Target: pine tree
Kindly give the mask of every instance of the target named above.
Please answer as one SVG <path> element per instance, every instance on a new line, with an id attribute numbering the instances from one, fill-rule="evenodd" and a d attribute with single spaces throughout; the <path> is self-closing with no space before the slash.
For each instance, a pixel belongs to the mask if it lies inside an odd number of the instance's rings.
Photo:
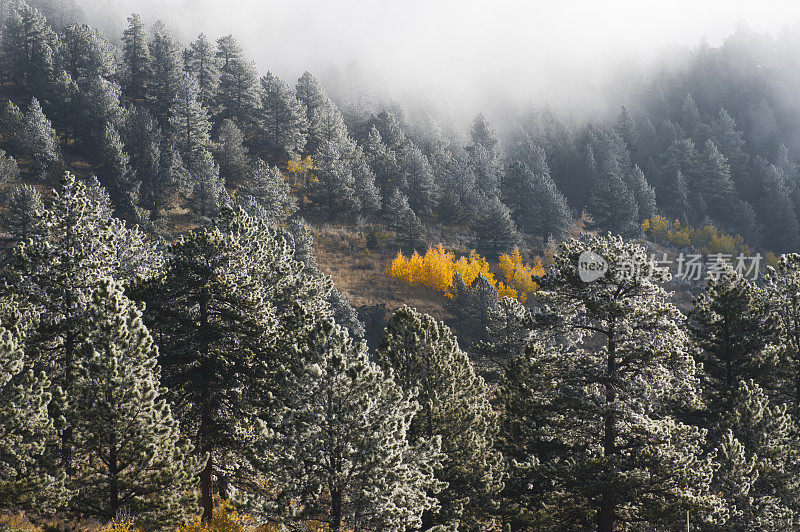
<path id="1" fill-rule="evenodd" d="M 139 287 L 134 293 L 147 302 L 145 320 L 160 348 L 159 363 L 162 369 L 162 376 L 183 431 L 191 436 L 196 450 L 209 456 L 200 477 L 203 520 L 211 520 L 213 513 L 212 489 L 215 475 L 218 479 L 225 464 L 219 462 L 224 453 L 235 453 L 238 435 L 245 434 L 250 418 L 250 405 L 242 392 L 252 382 L 264 377 L 264 366 L 269 356 L 270 336 L 276 327 L 274 312 L 264 297 L 263 287 L 250 274 L 245 249 L 232 232 L 224 232 L 215 226 L 185 234 L 170 247 L 170 257 L 161 276 Z"/>
<path id="2" fill-rule="evenodd" d="M 20 92 L 24 91 L 42 99 L 46 94 L 48 83 L 51 78 L 54 64 L 54 50 L 58 43 L 57 35 L 50 29 L 45 18 L 40 11 L 23 2 L 11 4 L 10 11 L 3 19 L 3 31 L 2 52 L 3 66 L 15 88 Z"/>
<path id="3" fill-rule="evenodd" d="M 433 172 L 426 156 L 414 144 L 409 144 L 402 156 L 403 167 L 410 205 L 417 215 L 431 215 L 438 191 Z"/>
<path id="4" fill-rule="evenodd" d="M 643 172 L 638 166 L 634 166 L 632 171 L 627 178 L 627 185 L 633 196 L 638 208 L 638 220 L 651 219 L 656 213 L 657 209 L 655 189 L 650 186 Z"/>
<path id="5" fill-rule="evenodd" d="M 153 35 L 149 43 L 150 63 L 151 76 L 147 84 L 148 98 L 152 113 L 162 127 L 166 127 L 169 123 L 171 111 L 177 100 L 184 82 L 184 76 L 181 59 L 179 53 L 179 46 L 163 23 L 158 20 L 152 29 Z"/>
<path id="6" fill-rule="evenodd" d="M 791 199 L 791 194 L 785 178 L 777 168 L 762 158 L 758 156 L 753 164 L 760 179 L 761 197 L 757 204 L 758 220 L 763 227 L 763 245 L 778 252 L 795 250 L 800 242 L 800 227 L 795 206 Z"/>
<path id="7" fill-rule="evenodd" d="M 312 196 L 317 203 L 324 207 L 329 220 L 356 213 L 359 207 L 355 189 L 355 181 L 349 161 L 345 157 L 340 148 L 335 142 L 326 140 L 319 147 L 314 161 L 316 169 L 314 173 L 317 179 L 311 190 Z"/>
<path id="8" fill-rule="evenodd" d="M 217 40 L 217 56 L 220 74 L 217 99 L 221 107 L 221 117 L 234 119 L 239 127 L 244 128 L 249 127 L 254 118 L 258 104 L 257 72 L 253 64 L 246 59 L 243 51 L 236 40 L 229 34 Z"/>
<path id="9" fill-rule="evenodd" d="M 231 186 L 242 182 L 248 170 L 249 160 L 249 155 L 247 149 L 244 145 L 244 136 L 240 130 L 233 121 L 229 119 L 225 119 L 220 126 L 214 146 L 214 150 L 220 165 L 220 172 L 226 183 Z"/>
<path id="10" fill-rule="evenodd" d="M 306 141 L 307 118 L 302 105 L 291 91 L 285 82 L 269 72 L 266 76 L 261 78 L 261 102 L 260 119 L 263 132 L 261 136 L 269 161 L 275 164 L 281 164 L 298 157 L 303 151 Z"/>
<path id="11" fill-rule="evenodd" d="M 637 132 L 636 125 L 631 115 L 626 106 L 623 105 L 619 114 L 614 128 L 616 133 L 624 140 L 628 150 L 633 158 L 635 157 L 637 152 Z"/>
<path id="12" fill-rule="evenodd" d="M 284 221 L 293 215 L 297 209 L 297 203 L 278 167 L 270 166 L 261 159 L 257 160 L 245 179 L 245 183 L 237 194 L 237 202 L 252 214 L 254 210 L 274 223 Z"/>
<path id="13" fill-rule="evenodd" d="M 170 126 L 173 141 L 187 162 L 195 157 L 209 145 L 211 126 L 207 112 L 198 101 L 199 89 L 196 81 L 190 74 L 184 77 L 178 93 L 178 97 L 171 111 Z"/>
<path id="14" fill-rule="evenodd" d="M 316 111 L 327 104 L 328 100 L 327 94 L 319 81 L 309 72 L 305 71 L 298 80 L 295 89 L 295 93 L 296 97 L 303 107 L 307 122 L 311 121 Z M 307 151 L 313 151 L 317 146 L 309 146 Z"/>
<path id="15" fill-rule="evenodd" d="M 229 199 L 224 185 L 224 181 L 219 174 L 219 168 L 214 161 L 211 153 L 205 149 L 201 149 L 192 155 L 188 167 L 190 179 L 188 201 L 189 207 L 202 218 L 207 219 L 216 215 L 220 208 L 226 204 Z"/>
<path id="16" fill-rule="evenodd" d="M 117 85 L 99 76 L 83 80 L 79 85 L 75 104 L 79 112 L 77 113 L 78 123 L 76 130 L 76 137 L 82 140 L 86 151 L 92 158 L 100 158 L 103 144 L 103 135 L 107 123 L 116 128 L 121 126 L 124 112 L 120 104 L 120 91 Z"/>
<path id="17" fill-rule="evenodd" d="M 12 156 L 7 156 L 4 150 L 0 149 L 0 186 L 5 186 L 16 182 L 19 178 L 20 170 L 16 160 Z"/>
<path id="18" fill-rule="evenodd" d="M 50 385 L 44 374 L 35 372 L 33 368 L 33 360 L 25 355 L 21 349 L 19 320 L 21 316 L 13 306 L 13 300 L 5 299 L 0 304 L 4 320 L 0 329 L 0 495 L 0 508 L 7 510 L 29 509 L 42 515 L 50 512 L 59 505 L 58 497 L 63 497 L 63 476 L 53 476 L 47 467 L 47 446 L 51 444 L 56 436 L 52 421 L 48 415 L 48 404 L 51 398 Z"/>
<path id="19" fill-rule="evenodd" d="M 212 44 L 202 32 L 193 43 L 191 43 L 189 51 L 189 70 L 197 80 L 199 89 L 199 98 L 202 105 L 209 110 L 213 109 L 219 82 L 219 71 L 214 48 Z"/>
<path id="20" fill-rule="evenodd" d="M 698 358 L 703 365 L 706 388 L 712 420 L 730 409 L 730 398 L 740 380 L 754 378 L 764 383 L 764 372 L 769 368 L 772 348 L 771 344 L 776 340 L 777 320 L 767 305 L 764 292 L 727 265 L 721 266 L 721 270 L 718 275 L 710 276 L 703 293 L 695 299 L 693 308 L 689 314 L 689 328 L 693 339 L 699 349 Z"/>
<path id="21" fill-rule="evenodd" d="M 556 337 L 567 342 L 564 347 L 544 348 L 534 345 L 520 361 L 520 368 L 511 372 L 503 391 L 507 423 L 501 447 L 518 463 L 529 466 L 511 474 L 523 476 L 510 484 L 510 497 L 532 497 L 527 505 L 531 526 L 558 528 L 559 523 L 582 524 L 606 532 L 632 520 L 673 523 L 689 510 L 711 520 L 720 512 L 721 501 L 707 489 L 713 472 L 710 457 L 703 455 L 704 431 L 680 422 L 675 415 L 701 406 L 695 364 L 686 349 L 687 339 L 680 326 L 684 316 L 669 300 L 663 284 L 671 278 L 667 269 L 656 267 L 641 246 L 623 241 L 621 237 L 586 236 L 560 244 L 535 296 L 546 311 L 535 316 L 542 342 Z M 582 280 L 580 262 L 588 257 L 593 264 L 608 266 L 602 277 Z M 516 493 L 519 482 L 528 487 Z"/>
<path id="22" fill-rule="evenodd" d="M 493 286 L 481 272 L 468 287 L 460 274 L 456 272 L 453 277 L 453 298 L 445 301 L 445 307 L 455 318 L 455 322 L 459 324 L 462 340 L 468 338 L 476 342 L 489 341 L 489 317 L 497 308 L 500 302 L 497 292 Z"/>
<path id="23" fill-rule="evenodd" d="M 637 234 L 640 230 L 637 223 L 638 217 L 638 207 L 634 195 L 617 174 L 607 173 L 598 176 L 595 181 L 588 209 L 594 223 L 598 228 L 618 234 L 628 236 Z"/>
<path id="24" fill-rule="evenodd" d="M 285 406 L 276 413 L 282 421 L 274 437 L 260 454 L 263 458 L 256 468 L 265 474 L 267 482 L 251 482 L 245 488 L 262 495 L 257 500 L 268 514 L 286 515 L 281 520 L 299 524 L 310 519 L 326 523 L 328 530 L 365 529 L 400 531 L 421 526 L 421 513 L 437 507 L 433 496 L 443 485 L 433 477 L 433 468 L 439 464 L 438 441 L 419 437 L 413 445 L 408 440 L 410 425 L 418 407 L 391 378 L 391 374 L 382 372 L 367 356 L 365 344 L 354 344 L 344 330 L 329 320 L 322 319 L 313 325 L 307 350 L 296 352 L 300 363 L 292 375 L 292 393 L 282 401 Z"/>
<path id="25" fill-rule="evenodd" d="M 51 123 L 44 114 L 38 101 L 33 97 L 25 114 L 24 121 L 24 133 L 26 153 L 32 158 L 32 170 L 35 177 L 42 181 L 46 181 L 48 168 L 60 160 L 56 133 Z"/>
<path id="26" fill-rule="evenodd" d="M 112 46 L 96 31 L 86 24 L 73 23 L 63 29 L 60 34 L 60 45 L 57 50 L 57 58 L 56 65 L 68 73 L 72 80 L 101 76 L 108 79 L 115 75 L 116 68 Z"/>
<path id="27" fill-rule="evenodd" d="M 44 215 L 42 235 L 15 246 L 9 269 L 9 290 L 18 297 L 22 309 L 35 318 L 25 339 L 25 350 L 33 359 L 38 360 L 59 393 L 51 404 L 50 410 L 57 422 L 60 440 L 60 468 L 71 476 L 75 471 L 75 457 L 73 451 L 74 427 L 71 420 L 63 417 L 73 396 L 79 341 L 87 325 L 81 318 L 81 310 L 89 294 L 102 280 L 110 277 L 126 284 L 136 277 L 150 274 L 161 265 L 161 255 L 153 250 L 139 231 L 127 229 L 120 221 L 108 217 L 106 206 L 91 199 L 86 186 L 67 173 L 55 194 L 51 205 Z"/>
<path id="28" fill-rule="evenodd" d="M 496 197 L 483 197 L 479 213 L 472 227 L 475 234 L 475 248 L 480 254 L 493 258 L 502 253 L 508 253 L 522 244 L 522 238 L 511 218 L 509 209 Z"/>
<path id="29" fill-rule="evenodd" d="M 395 233 L 399 245 L 410 253 L 415 249 L 422 247 L 425 242 L 425 235 L 423 226 L 419 219 L 409 205 L 408 198 L 398 190 L 396 188 L 392 193 L 384 206 L 385 216 L 390 226 Z"/>
<path id="30" fill-rule="evenodd" d="M 182 522 L 194 496 L 191 489 L 195 474 L 202 468 L 202 460 L 190 456 L 191 448 L 181 437 L 179 428 L 163 396 L 156 361 L 157 350 L 136 306 L 122 294 L 121 287 L 111 281 L 103 281 L 90 295 L 86 312 L 87 335 L 81 338 L 70 412 L 75 420 L 75 448 L 81 459 L 81 468 L 67 483 L 76 494 L 70 503 L 71 512 L 111 520 L 123 509 L 132 513 L 137 522 L 164 527 Z"/>
<path id="31" fill-rule="evenodd" d="M 24 121 L 25 122 L 24 116 L 18 106 L 8 99 L 3 107 L 0 117 L 0 133 L 2 133 L 3 141 L 4 146 L 10 151 L 19 153 L 24 152 L 25 148 Z"/>
<path id="32" fill-rule="evenodd" d="M 157 215 L 159 208 L 166 202 L 164 197 L 166 188 L 159 174 L 159 168 L 161 156 L 161 129 L 151 114 L 144 107 L 136 105 L 127 115 L 123 132 L 125 150 L 130 156 L 130 163 L 137 179 L 141 184 L 139 190 L 139 206 L 150 211 L 153 215 Z"/>
<path id="33" fill-rule="evenodd" d="M 567 236 L 572 224 L 572 216 L 565 198 L 560 192 L 548 172 L 540 173 L 534 173 L 526 167 L 512 169 L 509 173 L 519 172 L 518 184 L 514 188 L 514 195 L 520 204 L 519 219 L 521 228 L 526 232 L 541 238 L 544 243 L 552 238 L 556 241 L 564 240 Z"/>
<path id="34" fill-rule="evenodd" d="M 725 523 L 724 530 L 784 530 L 796 527 L 800 521 L 796 500 L 800 485 L 800 472 L 797 467 L 797 461 L 800 456 L 800 441 L 796 424 L 788 412 L 786 405 L 772 405 L 765 391 L 752 380 L 741 380 L 732 391 L 730 412 L 722 418 L 720 430 L 723 434 L 720 454 L 722 458 L 720 470 L 715 476 L 715 484 L 721 489 L 729 508 L 730 519 Z"/>
<path id="35" fill-rule="evenodd" d="M 730 168 L 724 156 L 720 153 L 716 144 L 712 140 L 707 140 L 700 158 L 702 177 L 699 183 L 702 196 L 707 206 L 709 216 L 725 224 L 732 223 L 731 214 L 734 210 L 737 197 L 735 187 L 731 177 Z"/>
<path id="36" fill-rule="evenodd" d="M 327 299 L 327 303 L 330 305 L 335 323 L 346 329 L 349 336 L 357 341 L 363 340 L 365 336 L 365 328 L 364 324 L 359 318 L 356 310 L 344 294 L 333 286 Z"/>
<path id="37" fill-rule="evenodd" d="M 777 396 L 781 401 L 792 405 L 795 411 L 800 411 L 800 308 L 797 303 L 800 299 L 800 254 L 787 254 L 781 256 L 776 266 L 768 268 L 765 278 L 765 287 L 770 310 L 779 322 L 778 333 L 779 361 L 777 365 Z"/>
<path id="38" fill-rule="evenodd" d="M 44 211 L 44 207 L 39 194 L 35 188 L 27 184 L 17 184 L 12 187 L 7 198 L 7 210 L 3 216 L 2 224 L 3 230 L 17 240 L 24 240 L 40 233 Z"/>
<path id="39" fill-rule="evenodd" d="M 121 218 L 128 220 L 136 220 L 136 207 L 138 206 L 140 182 L 136 181 L 135 171 L 130 167 L 130 159 L 124 148 L 120 135 L 112 125 L 106 124 L 103 135 L 103 147 L 101 163 L 99 170 L 100 182 L 109 193 L 113 203 L 116 214 Z"/>
<path id="40" fill-rule="evenodd" d="M 490 499 L 502 486 L 502 471 L 500 454 L 492 449 L 497 428 L 497 417 L 489 402 L 489 389 L 481 377 L 476 375 L 467 355 L 459 349 L 456 338 L 445 325 L 408 307 L 403 307 L 394 313 L 389 320 L 377 354 L 377 360 L 386 372 L 392 371 L 398 384 L 408 394 L 415 393 L 421 409 L 413 418 L 408 435 L 409 441 L 413 443 L 419 438 L 441 437 L 443 458 L 441 465 L 435 469 L 436 478 L 448 484 L 439 494 L 440 511 L 424 519 L 423 526 L 427 527 L 452 521 L 473 522 L 486 516 Z"/>
<path id="41" fill-rule="evenodd" d="M 368 164 L 363 152 L 359 146 L 356 151 L 352 163 L 352 172 L 354 179 L 354 186 L 355 192 L 360 208 L 362 215 L 368 216 L 377 213 L 381 208 L 381 196 L 376 184 L 376 177 Z"/>
<path id="42" fill-rule="evenodd" d="M 146 98 L 148 87 L 148 83 L 151 79 L 151 60 L 147 42 L 146 30 L 139 14 L 132 14 L 128 19 L 128 26 L 123 33 L 122 42 L 123 40 L 122 57 L 125 68 L 123 84 L 125 95 L 132 100 L 141 101 Z"/>
<path id="43" fill-rule="evenodd" d="M 160 151 L 160 157 L 158 175 L 158 192 L 153 196 L 156 201 L 156 205 L 154 214 L 158 214 L 169 209 L 173 204 L 177 192 L 182 191 L 187 193 L 191 192 L 192 180 L 180 154 L 173 144 L 167 141 L 162 143 Z"/>

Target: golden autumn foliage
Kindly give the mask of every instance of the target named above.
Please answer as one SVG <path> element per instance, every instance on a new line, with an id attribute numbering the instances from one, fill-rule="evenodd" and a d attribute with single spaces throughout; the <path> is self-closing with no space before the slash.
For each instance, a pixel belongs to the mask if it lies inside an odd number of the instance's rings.
<path id="1" fill-rule="evenodd" d="M 208 523 L 201 523 L 197 522 L 186 525 L 180 528 L 179 532 L 244 532 L 251 529 L 250 523 L 251 519 L 248 515 L 238 513 L 224 502 L 215 512 L 213 519 Z"/>
<path id="2" fill-rule="evenodd" d="M 733 236 L 727 234 L 710 224 L 698 229 L 682 225 L 679 220 L 671 221 L 664 217 L 657 215 L 642 222 L 641 226 L 645 234 L 649 235 L 654 241 L 679 247 L 694 247 L 701 253 L 705 255 L 742 253 L 748 256 L 749 248 L 744 244 L 742 236 L 737 235 Z"/>
<path id="3" fill-rule="evenodd" d="M 518 300 L 524 303 L 529 294 L 533 293 L 538 287 L 533 280 L 533 276 L 540 276 L 544 275 L 544 270 L 541 259 L 535 257 L 533 265 L 524 265 L 519 249 L 515 248 L 511 254 L 500 254 L 498 268 L 505 276 L 505 284 L 516 291 Z"/>
<path id="4" fill-rule="evenodd" d="M 128 519 L 119 521 L 115 519 L 106 524 L 101 530 L 101 532 L 135 532 L 140 530 L 134 526 L 133 519 Z"/>
<path id="5" fill-rule="evenodd" d="M 513 297 L 523 301 L 536 289 L 536 284 L 531 280 L 531 275 L 541 275 L 544 271 L 539 259 L 531 266 L 524 265 L 519 250 L 515 249 L 511 255 L 501 255 L 499 269 L 504 276 L 505 283 L 496 279 L 487 260 L 472 250 L 469 255 L 456 259 L 454 253 L 446 251 L 441 244 L 427 250 L 424 256 L 415 253 L 408 258 L 399 252 L 397 256 L 386 268 L 386 275 L 399 279 L 410 286 L 423 286 L 443 294 L 449 298 L 453 297 L 452 289 L 454 273 L 459 273 L 467 287 L 481 274 L 494 288 L 500 297 Z"/>

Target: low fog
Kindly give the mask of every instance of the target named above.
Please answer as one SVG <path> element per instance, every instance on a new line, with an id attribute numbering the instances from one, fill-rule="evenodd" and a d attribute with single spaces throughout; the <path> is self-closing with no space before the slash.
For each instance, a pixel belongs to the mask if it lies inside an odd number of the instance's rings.
<path id="1" fill-rule="evenodd" d="M 329 86 L 353 78 L 372 87 L 372 95 L 409 102 L 422 98 L 440 106 L 445 101 L 453 112 L 472 114 L 481 109 L 499 111 L 508 102 L 601 111 L 608 100 L 597 95 L 608 90 L 610 80 L 633 80 L 657 58 L 676 54 L 705 40 L 712 46 L 720 44 L 738 27 L 774 34 L 789 30 L 796 31 L 800 5 L 795 2 L 733 2 L 722 0 L 702 2 L 578 1 L 566 2 L 393 0 L 377 2 L 300 0 L 289 2 L 254 0 L 161 0 L 104 0 L 81 3 L 91 24 L 103 27 L 112 35 L 120 35 L 127 15 L 138 11 L 147 22 L 163 19 L 185 42 L 201 31 L 214 38 L 230 33 L 235 34 L 262 72 L 269 70 L 292 82 L 305 70 L 311 70 Z"/>

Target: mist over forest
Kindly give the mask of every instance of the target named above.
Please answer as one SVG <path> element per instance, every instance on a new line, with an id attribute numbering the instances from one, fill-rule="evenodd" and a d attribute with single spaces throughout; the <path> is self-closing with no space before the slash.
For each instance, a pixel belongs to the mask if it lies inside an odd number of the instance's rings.
<path id="1" fill-rule="evenodd" d="M 184 532 L 353 531 L 791 531 L 800 529 L 800 7 L 789 2 L 455 2 L 66 0 L 0 0 L 0 531 Z"/>

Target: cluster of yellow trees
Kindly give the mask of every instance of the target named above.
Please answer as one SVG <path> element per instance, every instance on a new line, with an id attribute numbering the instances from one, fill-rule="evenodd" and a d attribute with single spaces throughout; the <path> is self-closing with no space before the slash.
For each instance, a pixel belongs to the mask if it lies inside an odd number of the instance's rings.
<path id="1" fill-rule="evenodd" d="M 741 253 L 749 256 L 749 248 L 743 241 L 742 237 L 738 235 L 734 236 L 727 234 L 710 224 L 700 228 L 695 228 L 681 224 L 679 220 L 671 221 L 664 217 L 656 215 L 649 219 L 643 221 L 641 226 L 646 235 L 650 236 L 653 240 L 662 244 L 670 244 L 679 248 L 688 247 L 693 247 L 703 254 L 708 255 L 721 253 L 731 255 Z"/>
<path id="2" fill-rule="evenodd" d="M 510 254 L 504 254 L 499 257 L 498 271 L 503 275 L 504 281 L 497 280 L 487 260 L 473 251 L 468 255 L 456 259 L 454 253 L 446 251 L 441 244 L 427 250 L 424 256 L 415 253 L 407 258 L 401 253 L 386 267 L 386 274 L 413 286 L 423 286 L 444 294 L 447 298 L 452 298 L 453 276 L 458 272 L 468 287 L 481 273 L 501 297 L 512 297 L 524 302 L 530 293 L 536 290 L 537 286 L 532 279 L 533 275 L 544 275 L 544 269 L 541 262 L 537 257 L 533 265 L 525 265 L 517 248 Z"/>

